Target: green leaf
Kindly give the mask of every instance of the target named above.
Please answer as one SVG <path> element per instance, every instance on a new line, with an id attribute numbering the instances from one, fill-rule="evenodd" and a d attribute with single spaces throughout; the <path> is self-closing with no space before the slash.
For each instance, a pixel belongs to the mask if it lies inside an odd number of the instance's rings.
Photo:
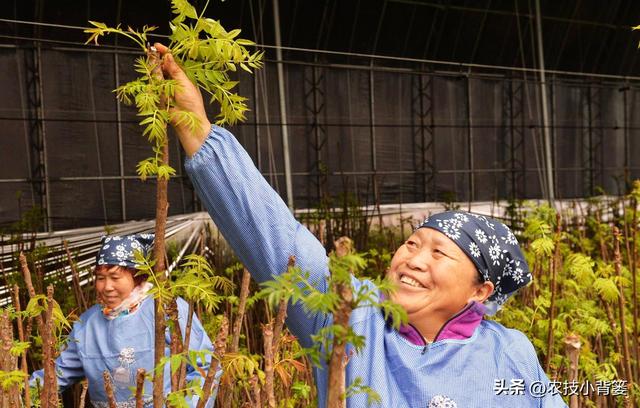
<path id="1" fill-rule="evenodd" d="M 27 375 L 22 370 L 18 370 L 6 371 L 0 370 L 0 383 L 3 389 L 6 390 L 13 386 L 18 386 L 21 390 L 24 383 L 24 379 Z"/>
<path id="2" fill-rule="evenodd" d="M 241 30 L 239 29 L 235 29 L 228 32 L 226 37 L 229 39 L 233 39 L 238 36 L 241 32 Z"/>
<path id="3" fill-rule="evenodd" d="M 611 279 L 601 278 L 597 278 L 593 285 L 594 289 L 601 295 L 604 300 L 610 302 L 616 302 L 619 296 L 619 292 L 615 282 Z"/>
<path id="4" fill-rule="evenodd" d="M 165 164 L 158 166 L 157 170 L 157 174 L 159 179 L 164 179 L 168 180 L 170 177 L 175 175 L 176 174 L 176 170 L 170 166 L 168 165 L 163 165 Z"/>
<path id="5" fill-rule="evenodd" d="M 157 174 L 158 168 L 157 161 L 155 157 L 151 157 L 153 158 L 148 158 L 138 163 L 136 170 L 142 181 L 144 181 L 150 176 Z"/>
<path id="6" fill-rule="evenodd" d="M 538 256 L 544 257 L 548 257 L 552 255 L 555 247 L 554 240 L 547 236 L 542 237 L 537 239 L 531 243 L 531 248 L 534 253 Z"/>
<path id="7" fill-rule="evenodd" d="M 197 19 L 198 17 L 197 13 L 194 7 L 186 0 L 171 0 L 172 10 L 173 13 L 179 16 L 185 16 L 192 19 Z"/>
<path id="8" fill-rule="evenodd" d="M 12 346 L 10 350 L 10 354 L 15 357 L 22 355 L 24 352 L 30 348 L 30 343 L 28 342 L 22 342 L 15 340 L 14 340 Z"/>

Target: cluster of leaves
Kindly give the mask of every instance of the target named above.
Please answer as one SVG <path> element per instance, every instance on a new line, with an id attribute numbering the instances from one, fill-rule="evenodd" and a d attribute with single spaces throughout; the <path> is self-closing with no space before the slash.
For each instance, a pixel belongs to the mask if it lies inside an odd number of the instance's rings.
<path id="1" fill-rule="evenodd" d="M 352 285 L 354 276 L 360 274 L 367 265 L 366 257 L 362 254 L 351 253 L 341 256 L 332 253 L 329 258 L 330 275 L 326 276 L 326 285 L 310 280 L 310 274 L 297 267 L 292 267 L 286 272 L 263 284 L 263 288 L 257 296 L 268 300 L 273 306 L 284 300 L 291 304 L 300 303 L 309 314 L 331 314 L 336 312 L 344 300 L 334 290 L 322 291 L 321 287 L 333 288 L 337 285 L 351 285 L 353 297 L 350 306 L 351 310 L 375 307 L 380 309 L 397 328 L 408 320 L 404 309 L 388 300 L 381 300 L 379 294 L 382 292 L 389 293 L 396 289 L 389 280 L 378 278 L 356 286 Z M 313 346 L 304 350 L 315 366 L 321 367 L 327 365 L 334 339 L 338 338 L 349 344 L 350 349 L 358 353 L 364 348 L 366 341 L 364 337 L 355 333 L 352 327 L 333 324 L 325 327 L 312 336 Z M 371 404 L 380 398 L 374 390 L 362 382 L 361 378 L 355 378 L 346 390 L 346 397 L 361 393 L 366 394 Z"/>
<path id="2" fill-rule="evenodd" d="M 561 215 L 561 234 L 556 237 L 557 225 L 556 211 L 547 206 L 537 206 L 520 210 L 523 226 L 519 238 L 530 266 L 535 276 L 533 283 L 508 302 L 496 318 L 507 326 L 521 330 L 532 340 L 543 362 L 551 354 L 549 376 L 560 381 L 566 380 L 570 364 L 565 351 L 564 339 L 571 334 L 578 335 L 582 344 L 579 363 L 579 379 L 592 381 L 621 379 L 623 354 L 620 349 L 622 329 L 617 303 L 622 290 L 626 303 L 627 332 L 635 345 L 633 321 L 633 251 L 638 251 L 640 247 L 634 239 L 633 211 L 640 194 L 640 183 L 630 196 L 619 199 L 592 200 L 587 208 L 568 210 Z M 350 283 L 353 276 L 378 275 L 374 270 L 384 270 L 390 259 L 392 247 L 371 249 L 366 255 L 348 255 L 342 258 L 331 257 L 331 275 L 325 277 L 326 282 L 312 282 L 308 274 L 295 267 L 265 285 L 259 293 L 248 300 L 247 307 L 253 310 L 253 318 L 263 320 L 266 312 L 262 299 L 275 306 L 284 298 L 290 303 L 300 303 L 311 313 L 332 313 L 341 300 L 334 292 L 321 292 L 318 287 L 331 287 L 336 283 Z M 285 329 L 280 339 L 280 351 L 274 365 L 282 407 L 294 407 L 306 405 L 314 391 L 304 374 L 310 369 L 305 362 L 305 354 L 316 364 L 325 365 L 332 339 L 339 336 L 347 340 L 357 353 L 367 341 L 345 327 L 331 326 L 316 338 L 317 348 L 303 349 Z M 214 311 L 222 305 L 231 310 L 238 305 L 238 296 L 224 296 L 233 286 L 229 278 L 218 276 L 202 256 L 188 256 L 173 274 L 168 284 L 154 292 L 159 297 L 182 296 L 193 301 L 207 311 Z M 226 354 L 221 363 L 224 373 L 221 382 L 240 395 L 251 390 L 253 378 L 257 378 L 259 387 L 264 383 L 261 349 L 243 336 L 243 342 L 238 352 Z M 372 284 L 354 287 L 353 308 L 379 307 L 388 312 L 393 323 L 403 321 L 402 312 L 389 302 L 382 302 L 376 297 L 379 290 L 388 291 L 393 290 L 389 283 L 379 279 Z M 613 251 L 613 226 L 625 231 L 625 223 L 628 232 L 621 242 L 622 258 L 621 279 L 615 273 Z M 551 303 L 551 266 L 557 252 L 557 295 L 553 320 L 549 320 Z M 179 406 L 190 396 L 199 392 L 194 383 L 170 396 L 172 405 Z M 347 390 L 347 396 L 364 393 L 375 399 L 375 391 L 356 379 Z M 181 362 L 195 363 L 196 354 L 186 352 L 163 360 L 174 368 Z M 35 315 L 45 308 L 43 297 L 37 297 L 26 309 L 22 317 Z M 140 270 L 153 278 L 153 262 L 140 257 Z M 20 381 L 21 374 L 2 373 L 5 381 Z M 550 324 L 553 328 L 553 348 L 548 350 L 547 335 Z M 241 268 L 240 264 L 227 268 L 228 277 L 236 276 Z M 212 338 L 217 326 L 218 317 L 209 318 Z M 29 345 L 14 343 L 16 353 Z M 585 397 L 584 406 L 594 406 L 595 402 Z M 258 325 L 253 319 L 248 325 L 250 331 Z M 58 334 L 66 330 L 66 324 L 59 325 Z M 630 392 L 636 393 L 635 383 Z"/>
<path id="3" fill-rule="evenodd" d="M 17 312 L 13 306 L 8 306 L 0 311 L 0 313 L 6 313 L 11 322 L 19 319 L 23 321 L 31 320 L 44 315 L 48 307 L 48 301 L 47 296 L 41 294 L 32 297 L 23 311 Z M 71 328 L 71 321 L 77 317 L 73 315 L 65 315 L 57 301 L 53 300 L 52 311 L 53 330 L 51 334 L 54 338 L 55 349 L 63 349 L 69 341 L 67 334 Z M 38 352 L 43 345 L 42 334 L 37 334 L 33 335 L 29 334 L 25 341 L 21 341 L 14 339 L 9 350 L 10 358 L 16 360 L 20 358 L 24 353 L 31 352 L 32 357 L 41 359 L 42 353 Z M 0 370 L 0 386 L 6 391 L 15 386 L 18 392 L 22 392 L 24 385 L 25 378 L 27 374 L 21 369 L 15 369 L 11 370 Z M 32 402 L 35 406 L 39 406 L 39 387 L 33 387 L 30 391 Z"/>
<path id="4" fill-rule="evenodd" d="M 172 374 L 180 369 L 181 364 L 186 364 L 200 371 L 201 376 L 205 377 L 206 373 L 201 371 L 200 366 L 205 364 L 208 361 L 212 361 L 215 357 L 211 351 L 207 350 L 186 350 L 186 351 L 168 356 L 162 358 L 159 365 L 155 367 L 155 371 L 163 370 L 168 363 Z M 204 393 L 200 377 L 194 379 L 185 384 L 184 388 L 172 392 L 167 395 L 166 400 L 167 405 L 176 408 L 191 408 L 192 404 L 190 402 L 193 397 L 203 398 Z M 146 373 L 147 380 L 152 382 L 153 373 Z M 135 387 L 130 387 L 133 396 L 135 394 Z"/>
<path id="5" fill-rule="evenodd" d="M 540 354 L 541 361 L 549 360 L 549 375 L 560 380 L 567 380 L 570 361 L 564 347 L 567 336 L 578 335 L 581 345 L 579 359 L 579 379 L 592 381 L 617 380 L 624 378 L 623 334 L 622 313 L 626 322 L 625 329 L 630 340 L 632 365 L 637 371 L 638 328 L 633 324 L 638 305 L 637 293 L 631 285 L 637 272 L 633 260 L 640 248 L 635 240 L 637 227 L 632 221 L 640 185 L 636 182 L 636 189 L 628 196 L 617 199 L 600 198 L 591 200 L 587 208 L 575 208 L 564 211 L 560 217 L 560 235 L 556 237 L 557 223 L 556 210 L 544 205 L 524 210 L 524 229 L 520 239 L 534 276 L 533 282 L 505 305 L 504 309 L 497 315 L 497 319 L 507 326 L 521 330 L 529 337 Z M 614 227 L 626 232 L 621 238 L 621 277 L 616 274 L 614 251 Z M 553 318 L 550 322 L 552 303 L 552 268 L 556 268 L 556 297 Z M 638 387 L 636 382 L 630 386 L 631 398 L 638 402 Z M 595 406 L 595 400 L 583 398 L 585 406 Z M 551 324 L 553 340 L 550 344 L 547 338 Z M 620 310 L 620 296 L 625 300 L 624 309 Z"/>
<path id="6" fill-rule="evenodd" d="M 227 278 L 217 275 L 205 257 L 195 254 L 186 255 L 183 262 L 173 271 L 169 280 L 160 280 L 154 269 L 155 261 L 151 259 L 151 254 L 146 255 L 136 250 L 135 257 L 138 274 L 147 276 L 149 281 L 154 285 L 149 293 L 155 298 L 161 299 L 163 304 L 167 304 L 173 299 L 181 297 L 188 301 L 196 303 L 209 313 L 213 313 L 218 307 L 222 301 L 227 299 L 225 295 L 231 292 L 234 284 Z"/>
<path id="7" fill-rule="evenodd" d="M 169 47 L 174 58 L 192 81 L 214 101 L 219 102 L 220 112 L 216 118 L 218 124 L 233 124 L 238 121 L 243 121 L 247 110 L 246 99 L 233 91 L 238 82 L 231 80 L 230 74 L 235 72 L 238 67 L 248 72 L 261 67 L 263 52 L 259 51 L 251 53 L 244 47 L 256 45 L 251 41 L 237 38 L 241 30 L 226 31 L 219 21 L 204 17 L 204 10 L 199 14 L 187 0 L 171 0 L 172 11 L 175 16 L 170 24 Z M 141 75 L 135 80 L 120 86 L 116 89 L 117 97 L 126 104 L 135 104 L 141 120 L 140 125 L 144 128 L 143 132 L 153 147 L 154 156 L 141 161 L 136 168 L 142 180 L 154 175 L 167 179 L 175 174 L 175 169 L 161 160 L 163 147 L 167 142 L 167 126 L 169 122 L 195 130 L 198 125 L 198 119 L 192 112 L 176 109 L 174 96 L 178 85 L 174 80 L 164 79 L 159 66 L 161 62 L 157 54 L 148 47 L 150 34 L 158 27 L 144 26 L 140 32 L 131 28 L 109 27 L 104 23 L 89 21 L 93 27 L 85 30 L 90 36 L 86 43 L 93 42 L 97 45 L 99 38 L 108 34 L 123 35 L 137 44 L 146 55 L 137 59 L 135 63 L 135 71 Z"/>

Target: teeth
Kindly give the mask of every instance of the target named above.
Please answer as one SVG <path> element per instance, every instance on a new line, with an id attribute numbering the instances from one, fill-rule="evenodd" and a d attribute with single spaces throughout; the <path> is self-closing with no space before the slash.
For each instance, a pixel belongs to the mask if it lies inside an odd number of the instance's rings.
<path id="1" fill-rule="evenodd" d="M 409 276 L 403 275 L 400 279 L 401 282 L 409 285 L 415 287 L 419 288 L 423 288 L 425 287 Z"/>

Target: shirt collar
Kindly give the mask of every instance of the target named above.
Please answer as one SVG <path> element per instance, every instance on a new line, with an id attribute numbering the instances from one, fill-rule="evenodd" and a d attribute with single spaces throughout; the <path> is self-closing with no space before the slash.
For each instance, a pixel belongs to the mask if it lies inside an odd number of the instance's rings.
<path id="1" fill-rule="evenodd" d="M 459 312 L 450 318 L 440 329 L 435 337 L 434 341 L 447 340 L 462 340 L 470 338 L 479 324 L 480 324 L 486 312 L 486 308 L 483 304 L 473 301 L 468 304 Z M 422 346 L 426 344 L 425 340 L 416 328 L 412 324 L 400 325 L 399 332 L 402 336 L 413 344 Z"/>

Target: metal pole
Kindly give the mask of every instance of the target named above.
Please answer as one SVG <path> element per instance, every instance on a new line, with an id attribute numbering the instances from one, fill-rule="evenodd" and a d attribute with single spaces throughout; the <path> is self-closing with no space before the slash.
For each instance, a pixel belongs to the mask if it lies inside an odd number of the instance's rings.
<path id="1" fill-rule="evenodd" d="M 284 82 L 284 74 L 283 72 L 281 40 L 278 0 L 273 0 L 274 25 L 275 35 L 277 67 L 280 111 L 281 115 L 281 125 L 283 149 L 285 181 L 287 197 L 287 204 L 290 210 L 293 211 L 294 205 L 292 185 L 289 144 L 286 105 L 286 98 Z"/>
<path id="2" fill-rule="evenodd" d="M 103 173 L 101 152 L 100 145 L 100 141 L 96 111 L 95 96 L 93 86 L 88 86 L 93 122 L 93 130 L 96 149 L 98 173 L 100 179 L 98 183 L 100 187 L 101 198 L 103 217 L 103 221 L 106 226 L 108 223 L 108 215 L 106 205 L 105 197 L 104 180 L 102 179 Z M 90 85 L 94 83 L 91 62 L 91 54 L 87 53 L 86 56 L 89 81 Z"/>
<path id="3" fill-rule="evenodd" d="M 412 86 L 415 82 L 415 95 L 412 95 L 412 122 L 415 127 L 413 131 L 413 146 L 414 168 L 417 170 L 415 179 L 419 180 L 419 190 L 415 191 L 414 198 L 414 202 L 421 201 L 426 202 L 428 189 L 426 184 L 426 144 L 425 119 L 424 84 L 423 75 L 412 76 Z M 417 116 L 417 125 L 414 121 Z M 421 199 L 415 199 L 418 195 Z"/>
<path id="4" fill-rule="evenodd" d="M 551 110 L 550 115 L 550 125 L 549 129 L 550 135 L 550 143 L 552 154 L 553 159 L 553 163 L 558 163 L 558 153 L 556 148 L 557 140 L 557 127 L 556 129 L 557 121 L 557 103 L 556 80 L 555 75 L 553 75 L 550 84 L 550 90 L 551 94 L 550 101 L 550 106 Z M 553 180 L 554 186 L 558 184 L 558 171 L 557 167 L 553 173 Z M 554 199 L 556 198 L 554 191 Z M 563 199 L 560 196 L 559 199 Z"/>
<path id="5" fill-rule="evenodd" d="M 624 151 L 624 179 L 626 184 L 628 185 L 631 179 L 629 169 L 631 161 L 630 158 L 630 153 L 628 121 L 628 105 L 627 92 L 630 88 L 627 82 L 620 90 L 623 94 L 623 129 Z"/>
<path id="6" fill-rule="evenodd" d="M 536 0 L 536 28 L 538 48 L 538 55 L 540 78 L 540 87 L 542 103 L 544 147 L 545 166 L 547 185 L 547 199 L 553 207 L 555 198 L 554 193 L 553 167 L 551 149 L 551 144 L 549 130 L 549 122 L 547 100 L 546 82 L 544 56 L 542 38 L 541 16 L 540 9 L 540 0 Z"/>
<path id="7" fill-rule="evenodd" d="M 120 183 L 121 213 L 122 221 L 127 221 L 127 216 L 126 198 L 125 189 L 124 167 L 123 152 L 123 144 L 122 123 L 122 119 L 120 102 L 116 99 L 116 109 L 117 131 L 118 144 L 119 166 Z M 115 85 L 116 89 L 120 85 L 119 70 L 119 59 L 118 52 L 117 49 L 114 53 L 114 75 Z M 119 0 L 117 8 L 117 17 L 116 21 L 119 25 L 120 21 L 121 0 Z M 116 47 L 118 43 L 118 38 L 116 35 L 115 40 Z"/>
<path id="8" fill-rule="evenodd" d="M 380 211 L 380 200 L 377 176 L 377 158 L 376 143 L 375 120 L 375 106 L 374 83 L 373 61 L 371 61 L 369 75 L 369 95 L 370 99 L 369 103 L 370 123 L 370 142 L 371 148 L 372 170 L 372 179 L 374 199 L 374 204 L 380 218 L 380 225 L 382 225 Z"/>
<path id="9" fill-rule="evenodd" d="M 431 189 L 431 200 L 438 201 L 437 179 L 436 158 L 435 154 L 436 150 L 436 131 L 434 109 L 434 94 L 433 75 L 429 74 L 427 77 L 427 85 L 425 89 L 425 100 L 428 104 L 427 108 L 425 112 L 428 116 L 428 126 L 427 128 L 428 142 L 425 147 L 425 152 L 429 152 L 428 160 L 426 156 L 425 157 L 429 172 L 429 179 L 428 183 Z"/>
<path id="10" fill-rule="evenodd" d="M 19 56 L 20 49 L 16 47 L 15 51 L 17 74 L 18 72 L 18 80 L 20 96 L 20 105 L 22 112 L 27 112 L 27 108 L 24 100 L 27 91 L 25 91 L 24 86 L 22 70 L 22 65 Z M 33 168 L 32 165 L 28 125 L 27 120 L 23 120 L 23 125 L 25 140 L 26 157 L 27 165 L 27 169 L 31 172 Z M 31 200 L 34 207 L 36 204 L 36 196 L 33 182 L 30 182 Z M 25 53 L 23 49 L 23 56 Z"/>
<path id="11" fill-rule="evenodd" d="M 259 123 L 260 121 L 258 99 L 259 92 L 258 91 L 258 84 L 259 76 L 255 75 L 253 78 L 253 93 L 254 109 L 253 109 L 255 120 L 254 128 L 255 132 L 255 138 L 256 160 L 256 166 L 261 173 L 262 170 L 261 150 L 260 129 Z"/>
<path id="12" fill-rule="evenodd" d="M 586 87 L 587 121 L 587 144 L 586 155 L 587 159 L 585 163 L 586 171 L 588 193 L 590 196 L 594 195 L 595 189 L 595 165 L 594 161 L 595 151 L 593 129 L 592 93 L 590 84 Z"/>
<path id="13" fill-rule="evenodd" d="M 123 151 L 122 117 L 120 103 L 117 99 L 116 101 L 116 113 L 117 127 L 118 149 L 120 183 L 121 207 L 122 221 L 127 221 L 127 208 L 125 190 L 124 168 Z M 120 82 L 119 75 L 119 62 L 118 53 L 117 50 L 114 54 L 114 67 L 116 88 L 118 87 Z"/>
<path id="14" fill-rule="evenodd" d="M 316 193 L 318 198 L 318 202 L 321 202 L 324 194 L 324 188 L 325 186 L 323 173 L 321 165 L 322 161 L 322 149 L 325 142 L 321 136 L 319 121 L 319 103 L 318 88 L 319 84 L 318 79 L 318 67 L 311 67 L 312 81 L 312 95 L 313 99 L 312 103 L 313 117 L 312 122 L 315 145 L 315 157 L 316 165 L 315 165 L 317 174 L 316 179 L 317 186 Z"/>
<path id="15" fill-rule="evenodd" d="M 475 188 L 474 165 L 474 150 L 473 146 L 474 142 L 473 134 L 472 117 L 471 92 L 470 75 L 466 74 L 466 81 L 467 112 L 468 150 L 469 176 L 469 194 L 468 196 L 469 202 L 475 201 Z"/>
<path id="16" fill-rule="evenodd" d="M 39 101 L 39 105 L 37 109 L 37 119 L 41 127 L 42 143 L 42 159 L 45 184 L 45 206 L 47 217 L 47 231 L 52 232 L 52 213 L 50 197 L 50 184 L 48 166 L 48 161 L 45 124 L 44 119 L 44 97 L 42 79 L 41 48 L 38 43 L 36 50 L 37 81 L 38 81 L 37 85 L 40 96 Z"/>

